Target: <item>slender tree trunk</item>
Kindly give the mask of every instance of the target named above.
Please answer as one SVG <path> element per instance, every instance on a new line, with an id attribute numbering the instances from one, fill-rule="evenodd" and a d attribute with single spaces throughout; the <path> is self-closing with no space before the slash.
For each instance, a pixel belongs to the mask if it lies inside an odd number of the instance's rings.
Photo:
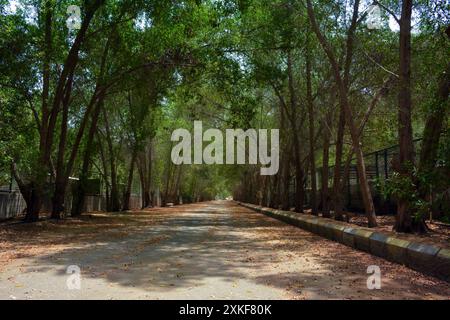
<path id="1" fill-rule="evenodd" d="M 282 175 L 283 173 L 282 184 L 281 206 L 282 211 L 283 210 L 290 210 L 289 196 L 290 172 L 290 164 L 291 160 L 289 156 L 290 152 L 284 154 L 283 158 L 283 168 Z"/>
<path id="2" fill-rule="evenodd" d="M 38 218 L 40 209 L 42 205 L 43 190 L 47 179 L 47 174 L 50 168 L 51 156 L 54 135 L 54 131 L 60 109 L 61 102 L 65 96 L 65 92 L 71 77 L 78 62 L 78 55 L 81 45 L 85 38 L 86 32 L 93 16 L 96 11 L 104 2 L 100 0 L 91 3 L 87 9 L 80 29 L 70 49 L 64 64 L 63 69 L 57 81 L 54 92 L 54 96 L 51 110 L 49 108 L 50 68 L 52 45 L 52 20 L 53 10 L 51 1 L 45 1 L 45 6 L 44 10 L 45 14 L 44 51 L 43 76 L 42 113 L 42 120 L 40 124 L 40 132 L 39 155 L 35 170 L 36 174 L 30 186 L 31 190 L 30 202 L 25 219 L 32 222 Z M 53 196 L 56 203 L 56 211 L 60 210 L 61 195 L 59 191 Z M 61 179 L 57 183 L 61 183 Z"/>
<path id="3" fill-rule="evenodd" d="M 86 145 L 83 158 L 83 162 L 78 184 L 77 187 L 77 191 L 73 195 L 72 207 L 71 214 L 73 216 L 79 216 L 83 211 L 86 193 L 87 182 L 89 174 L 89 170 L 91 158 L 94 142 L 94 137 L 97 130 L 98 119 L 103 106 L 103 99 L 97 102 L 93 115 L 90 128 L 88 134 Z"/>
<path id="4" fill-rule="evenodd" d="M 52 11 L 52 1 L 46 1 L 45 8 L 46 15 L 45 20 L 45 44 L 43 80 L 42 118 L 40 130 L 40 152 L 36 177 L 32 185 L 34 189 L 32 200 L 37 202 L 29 207 L 33 209 L 32 215 L 38 215 L 42 202 L 43 188 L 47 179 L 47 174 L 50 168 L 51 156 L 54 134 L 54 130 L 56 125 L 61 103 L 65 104 L 64 99 L 69 99 L 71 90 L 72 80 L 74 70 L 78 62 L 78 56 L 81 45 L 84 41 L 87 30 L 92 19 L 98 8 L 103 4 L 103 0 L 99 0 L 89 4 L 79 31 L 67 56 L 61 73 L 56 84 L 53 101 L 51 110 L 48 108 L 48 104 L 50 73 L 51 37 Z M 63 209 L 66 182 L 67 178 L 64 178 L 63 169 L 56 167 L 55 190 L 52 201 L 53 203 L 52 218 L 59 218 Z M 60 145 L 65 144 L 64 127 L 67 124 L 63 124 L 60 140 Z M 68 106 L 63 106 L 64 110 Z M 62 116 L 67 118 L 67 114 Z M 61 160 L 61 151 L 59 157 Z"/>
<path id="5" fill-rule="evenodd" d="M 379 101 L 383 95 L 387 94 L 387 93 L 395 78 L 394 76 L 390 76 L 389 78 L 384 81 L 383 85 L 370 102 L 369 106 L 364 115 L 360 125 L 358 134 L 361 139 L 365 127 L 374 109 Z M 347 156 L 344 167 L 343 178 L 345 182 L 342 186 L 341 193 L 343 193 L 349 180 L 349 176 L 350 172 L 351 162 L 353 158 L 355 149 L 353 145 L 352 145 Z"/>
<path id="6" fill-rule="evenodd" d="M 295 207 L 295 212 L 303 212 L 303 207 L 305 194 L 304 179 L 305 175 L 304 173 L 303 166 L 299 162 L 297 158 L 296 161 L 296 182 Z"/>
<path id="7" fill-rule="evenodd" d="M 144 169 L 142 163 L 143 161 L 141 157 L 140 156 L 138 163 L 138 170 L 141 187 L 141 207 L 143 210 L 146 206 L 146 200 L 145 202 L 146 194 L 146 187 Z"/>
<path id="8" fill-rule="evenodd" d="M 322 204 L 322 217 L 330 217 L 329 189 L 328 185 L 329 175 L 329 151 L 330 141 L 331 131 L 330 133 L 331 128 L 328 126 L 331 126 L 330 116 L 331 112 L 328 112 L 325 120 L 328 125 L 325 126 L 324 133 L 322 165 L 322 188 L 321 192 Z"/>
<path id="9" fill-rule="evenodd" d="M 115 212 L 120 210 L 119 195 L 118 187 L 117 182 L 117 175 L 115 158 L 115 154 L 113 146 L 111 134 L 107 114 L 105 109 L 103 107 L 103 114 L 105 123 L 106 135 L 106 139 L 108 147 L 110 164 L 111 185 L 110 204 L 111 202 L 110 209 L 111 211 Z"/>
<path id="10" fill-rule="evenodd" d="M 104 76 L 111 39 L 111 34 L 107 40 L 102 56 L 100 66 L 100 71 L 97 80 L 96 89 L 89 105 L 95 103 L 95 106 L 92 117 L 91 124 L 88 134 L 86 146 L 83 159 L 82 169 L 77 187 L 77 191 L 73 195 L 71 214 L 73 216 L 80 216 L 84 208 L 84 204 L 86 193 L 86 188 L 89 172 L 89 166 L 92 152 L 95 133 L 97 132 L 97 126 L 100 114 L 103 107 L 103 103 L 105 94 L 103 90 L 97 90 L 104 81 Z M 101 91 L 97 101 L 95 97 L 98 91 Z M 69 166 L 73 166 L 73 161 L 69 161 Z M 67 169 L 69 172 L 73 169 L 71 167 Z M 86 110 L 85 119 L 88 115 Z M 82 125 L 83 131 L 85 125 Z M 83 136 L 79 134 L 78 136 Z"/>
<path id="11" fill-rule="evenodd" d="M 316 195 L 317 191 L 316 178 L 315 154 L 314 141 L 315 132 L 314 125 L 314 116 L 313 105 L 311 71 L 311 51 L 309 43 L 307 44 L 306 65 L 306 71 L 307 93 L 308 116 L 309 118 L 309 153 L 310 165 L 311 187 L 310 198 L 312 214 L 317 216 L 317 204 Z"/>
<path id="12" fill-rule="evenodd" d="M 150 140 L 148 147 L 148 162 L 146 180 L 147 178 L 147 188 L 145 196 L 146 200 L 146 207 L 149 207 L 153 205 L 153 200 L 152 195 L 153 191 L 152 180 L 152 168 L 153 154 L 154 150 L 152 144 L 152 140 Z"/>
<path id="13" fill-rule="evenodd" d="M 332 66 L 334 75 L 338 88 L 340 105 L 345 114 L 345 120 L 349 128 L 357 159 L 358 174 L 363 201 L 368 221 L 368 226 L 373 227 L 377 226 L 374 207 L 370 189 L 367 178 L 364 159 L 359 137 L 358 130 L 355 125 L 352 110 L 349 103 L 347 94 L 348 92 L 348 77 L 351 58 L 352 54 L 353 32 L 356 27 L 356 23 L 358 12 L 359 1 L 355 0 L 351 27 L 350 27 L 347 40 L 347 44 L 346 67 L 344 71 L 344 79 L 341 78 L 339 66 L 335 56 L 329 44 L 321 32 L 315 17 L 311 2 L 311 0 L 307 0 L 308 15 L 310 19 L 312 27 Z"/>
<path id="14" fill-rule="evenodd" d="M 33 222 L 39 220 L 39 214 L 41 209 L 44 185 L 46 181 L 49 168 L 45 155 L 47 152 L 46 138 L 48 134 L 49 100 L 50 78 L 50 68 L 52 48 L 52 30 L 53 10 L 51 1 L 46 1 L 44 4 L 44 19 L 45 23 L 44 32 L 44 39 L 42 47 L 44 52 L 43 69 L 42 112 L 41 111 L 42 117 L 39 130 L 40 134 L 39 153 L 39 158 L 35 169 L 36 175 L 32 181 L 26 186 L 22 185 L 24 193 L 22 193 L 22 188 L 19 187 L 27 205 L 25 219 L 28 222 Z"/>
<path id="15" fill-rule="evenodd" d="M 355 151 L 357 158 L 357 163 L 358 175 L 361 191 L 362 196 L 369 227 L 376 227 L 377 225 L 374 206 L 370 188 L 368 181 L 366 172 L 365 163 L 362 150 L 359 140 L 359 136 L 356 128 L 353 121 L 353 116 L 350 109 L 347 104 L 346 116 L 349 123 L 351 136 L 355 146 Z"/>
<path id="16" fill-rule="evenodd" d="M 134 171 L 134 168 L 137 156 L 137 149 L 135 146 L 134 148 L 130 162 L 129 173 L 127 181 L 127 184 L 125 194 L 124 192 L 123 206 L 122 210 L 125 211 L 130 210 L 130 200 L 132 184 Z"/>
<path id="17" fill-rule="evenodd" d="M 168 202 L 169 191 L 171 190 L 169 190 L 172 174 L 172 161 L 169 160 L 167 164 L 167 173 L 166 184 L 164 194 L 163 202 L 163 206 L 167 206 L 166 205 L 169 201 Z M 173 145 L 173 143 L 172 142 L 171 145 L 171 149 Z"/>
<path id="18" fill-rule="evenodd" d="M 69 159 L 65 165 L 64 162 L 65 141 L 67 133 L 67 119 L 64 125 L 66 128 L 61 130 L 61 136 L 56 175 L 55 191 L 54 192 L 52 218 L 59 219 L 64 207 L 64 201 L 69 178 L 72 172 L 78 152 L 84 133 L 86 127 L 92 111 L 95 105 L 99 106 L 102 102 L 104 97 L 104 93 L 102 90 L 98 95 L 96 89 L 87 107 L 73 144 L 69 154 Z"/>
<path id="19" fill-rule="evenodd" d="M 183 166 L 180 166 L 178 172 L 177 177 L 174 188 L 174 193 L 176 198 L 174 202 L 177 204 L 181 204 L 180 201 L 180 189 L 179 191 L 180 181 L 182 176 L 182 172 Z"/>
<path id="20" fill-rule="evenodd" d="M 281 192 L 282 186 L 282 177 L 280 173 L 278 174 L 277 175 L 277 179 L 275 187 L 276 188 L 275 191 L 274 205 L 273 207 L 277 209 L 280 209 L 281 203 L 281 196 L 282 190 Z"/>
<path id="21" fill-rule="evenodd" d="M 63 101 L 63 115 L 61 121 L 60 139 L 59 144 L 56 172 L 55 184 L 54 193 L 52 201 L 52 210 L 51 219 L 60 219 L 62 214 L 64 210 L 64 202 L 66 185 L 65 180 L 64 161 L 64 157 L 66 149 L 67 131 L 68 122 L 69 104 L 72 87 L 73 73 L 70 74 L 65 90 L 65 95 Z"/>
<path id="22" fill-rule="evenodd" d="M 53 102 L 49 117 L 45 144 L 45 148 L 43 156 L 46 164 L 49 164 L 50 158 L 54 136 L 54 129 L 56 125 L 61 103 L 64 97 L 64 92 L 70 77 L 71 77 L 78 62 L 80 48 L 85 39 L 86 34 L 91 21 L 98 8 L 103 4 L 104 0 L 97 0 L 89 3 L 86 7 L 86 13 L 70 50 L 64 64 L 61 74 L 58 79 L 55 90 Z"/>
<path id="23" fill-rule="evenodd" d="M 436 170 L 436 164 L 438 153 L 440 137 L 442 133 L 443 125 L 447 120 L 450 108 L 449 107 L 450 71 L 450 63 L 448 63 L 445 71 L 440 75 L 438 91 L 434 100 L 432 109 L 427 119 L 423 133 L 423 140 L 421 146 L 419 169 L 418 177 L 427 176 L 432 176 L 437 173 Z M 431 202 L 433 195 L 433 185 L 430 185 L 421 181 L 417 181 L 419 195 L 424 201 Z M 434 208 L 431 208 L 431 215 L 434 219 L 435 212 Z"/>
<path id="24" fill-rule="evenodd" d="M 299 137 L 299 133 L 297 127 L 296 119 L 293 118 L 297 111 L 297 98 L 295 90 L 294 77 L 292 67 L 292 56 L 290 51 L 288 51 L 288 84 L 290 96 L 291 114 L 287 115 L 290 120 L 293 132 L 294 154 L 296 176 L 296 180 L 295 205 L 295 212 L 303 212 L 304 194 L 304 186 L 303 182 L 304 178 L 304 171 L 301 160 L 301 151 Z"/>
<path id="25" fill-rule="evenodd" d="M 335 162 L 333 174 L 333 197 L 332 195 L 333 202 L 334 216 L 336 220 L 343 221 L 343 203 L 341 189 L 341 172 L 343 149 L 343 145 L 345 126 L 345 115 L 344 111 L 342 107 L 340 107 L 340 111 L 338 123 L 338 129 L 336 134 L 335 149 Z"/>
<path id="26" fill-rule="evenodd" d="M 106 212 L 107 211 L 111 211 L 110 204 L 110 184 L 108 180 L 109 177 L 107 160 L 106 159 L 102 141 L 99 132 L 98 128 L 96 132 L 97 137 L 97 141 L 99 146 L 99 150 L 101 162 L 101 164 L 103 168 L 103 176 L 105 187 Z"/>
<path id="27" fill-rule="evenodd" d="M 412 105 L 411 100 L 411 28 L 412 0 L 402 0 L 402 11 L 400 21 L 400 35 L 399 46 L 400 50 L 399 61 L 399 88 L 398 101 L 399 105 L 398 110 L 399 161 L 397 169 L 400 175 L 412 178 L 411 173 L 411 169 L 414 164 L 414 151 L 411 116 Z M 394 228 L 397 232 L 408 232 L 419 231 L 419 223 L 414 221 L 410 206 L 407 200 L 400 196 L 397 199 L 397 213 Z"/>
<path id="28" fill-rule="evenodd" d="M 147 151 L 141 152 L 138 158 L 138 170 L 140 179 L 141 187 L 142 208 L 146 208 L 152 206 L 151 189 L 151 179 L 152 173 L 151 175 L 152 168 L 151 161 L 152 163 L 151 148 L 150 144 L 146 146 Z"/>
<path id="29" fill-rule="evenodd" d="M 443 125 L 446 121 L 450 110 L 448 101 L 450 85 L 450 63 L 448 63 L 445 71 L 440 76 L 438 90 L 434 99 L 432 109 L 427 118 L 423 132 L 423 138 L 421 146 L 419 169 L 419 175 L 431 174 L 435 169 L 438 152 L 440 138 L 442 133 Z M 427 186 L 420 186 L 420 193 L 423 198 L 429 191 Z"/>

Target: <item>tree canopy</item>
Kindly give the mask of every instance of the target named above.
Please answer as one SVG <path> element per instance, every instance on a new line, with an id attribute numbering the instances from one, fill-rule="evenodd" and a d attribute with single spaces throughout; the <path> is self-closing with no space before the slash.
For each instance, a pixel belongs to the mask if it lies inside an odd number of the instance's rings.
<path id="1" fill-rule="evenodd" d="M 68 1 L 0 0 L 0 186 L 15 180 L 27 204 L 26 221 L 36 221 L 46 199 L 52 199 L 52 218 L 81 214 L 91 179 L 99 179 L 109 211 L 129 210 L 131 194 L 140 194 L 142 207 L 154 206 L 159 196 L 163 204 L 206 200 L 230 196 L 243 201 L 302 212 L 306 210 L 341 220 L 345 218 L 344 192 L 353 169 L 357 172 L 358 190 L 370 226 L 375 226 L 377 210 L 374 197 L 393 198 L 398 204 L 396 230 L 405 232 L 425 231 L 424 218 L 431 212 L 442 219 L 450 219 L 449 87 L 449 12 L 444 1 L 368 1 L 254 0 L 218 1 L 214 0 L 140 1 L 122 0 Z M 172 146 L 171 133 L 178 128 L 192 129 L 194 120 L 202 120 L 204 128 L 280 129 L 280 169 L 275 176 L 260 176 L 259 165 L 174 165 L 170 158 Z M 389 161 L 392 172 L 382 179 L 370 176 L 374 166 L 366 156 L 372 152 L 399 144 L 399 149 Z M 370 5 L 377 5 L 381 14 L 381 26 L 374 29 L 367 24 Z M 80 28 L 69 28 L 69 5 L 80 7 Z"/>

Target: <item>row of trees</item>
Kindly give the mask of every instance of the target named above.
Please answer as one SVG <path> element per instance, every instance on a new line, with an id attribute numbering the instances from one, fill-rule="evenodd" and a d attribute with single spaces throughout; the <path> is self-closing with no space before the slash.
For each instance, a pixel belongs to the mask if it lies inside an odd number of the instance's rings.
<path id="1" fill-rule="evenodd" d="M 163 202 L 174 202 L 180 196 L 182 183 L 190 198 L 197 200 L 213 198 L 216 190 L 205 185 L 210 176 L 218 175 L 211 169 L 198 178 L 198 168 L 191 168 L 185 173 L 181 167 L 174 167 L 170 161 L 170 132 L 182 123 L 174 118 L 180 105 L 175 105 L 167 97 L 177 95 L 176 90 L 199 79 L 200 71 L 195 69 L 205 69 L 210 62 L 210 49 L 200 49 L 214 30 L 213 25 L 221 8 L 208 3 L 166 3 L 159 1 L 82 1 L 74 3 L 82 9 L 80 29 L 67 28 L 67 8 L 74 2 L 45 0 L 37 2 L 18 1 L 13 9 L 7 1 L 0 2 L 2 35 L 1 42 L 1 134 L 2 172 L 5 184 L 10 170 L 27 204 L 25 221 L 37 221 L 45 199 L 52 199 L 52 218 L 61 219 L 71 194 L 70 181 L 73 176 L 79 179 L 73 194 L 71 216 L 81 215 L 90 178 L 97 177 L 103 181 L 108 211 L 128 210 L 133 187 L 142 191 L 142 207 L 152 206 L 155 191 L 160 190 Z"/>
<path id="2" fill-rule="evenodd" d="M 265 49 L 248 55 L 256 67 L 253 71 L 260 84 L 274 97 L 279 127 L 284 129 L 281 174 L 271 178 L 258 176 L 256 172 L 248 172 L 249 176 L 236 192 L 235 196 L 250 202 L 289 209 L 290 176 L 295 176 L 295 211 L 303 212 L 306 182 L 309 171 L 309 203 L 313 214 L 318 214 L 320 205 L 322 215 L 340 220 L 344 219 L 342 197 L 353 157 L 355 157 L 360 191 L 369 227 L 377 226 L 372 190 L 367 175 L 364 153 L 382 147 L 398 144 L 400 150 L 390 165 L 396 171 L 383 185 L 383 191 L 395 198 L 398 207 L 394 229 L 400 232 L 426 232 L 425 217 L 431 209 L 431 197 L 444 199 L 449 187 L 448 140 L 440 140 L 448 127 L 448 92 L 450 85 L 448 57 L 448 14 L 439 2 L 402 1 L 398 4 L 386 2 L 375 2 L 384 13 L 385 24 L 380 30 L 371 30 L 366 25 L 368 11 L 363 9 L 370 4 L 363 1 L 325 3 L 308 1 L 257 2 L 247 8 L 247 13 L 253 20 L 254 12 L 258 12 L 260 21 L 258 27 L 251 26 L 245 31 L 253 35 L 247 43 L 248 47 L 261 45 Z M 316 169 L 319 165 L 322 169 L 321 191 L 317 193 Z M 420 150 L 413 150 L 413 128 L 416 137 L 423 137 Z M 328 177 L 329 165 L 334 162 L 333 177 Z M 393 30 L 388 27 L 386 19 L 391 19 Z"/>
<path id="3" fill-rule="evenodd" d="M 306 184 L 309 179 L 309 203 L 312 213 L 344 220 L 343 189 L 354 157 L 356 161 L 360 189 L 369 226 L 377 226 L 371 186 L 363 153 L 398 143 L 401 149 L 392 166 L 397 173 L 383 184 L 383 189 L 398 200 L 397 231 L 425 231 L 424 214 L 429 208 L 430 198 L 443 197 L 448 187 L 449 157 L 447 136 L 449 72 L 448 59 L 448 12 L 440 1 L 374 2 L 382 9 L 383 27 L 374 30 L 366 28 L 368 1 L 255 0 L 241 1 L 61 1 L 17 1 L 14 7 L 7 1 L 0 1 L 0 58 L 0 184 L 7 183 L 11 171 L 27 204 L 26 221 L 37 221 L 45 199 L 52 199 L 52 218 L 61 218 L 71 197 L 71 215 L 82 214 L 91 177 L 102 179 L 109 212 L 130 209 L 130 194 L 140 190 L 143 208 L 153 204 L 157 193 L 163 202 L 194 201 L 223 197 L 234 191 L 235 197 L 246 201 L 289 209 L 290 183 L 295 182 L 295 210 L 301 213 L 305 209 Z M 261 177 L 256 166 L 175 165 L 170 161 L 171 133 L 176 128 L 192 128 L 193 120 L 203 120 L 203 128 L 280 128 L 281 161 L 278 175 Z M 75 4 L 81 8 L 80 29 L 67 28 L 67 7 Z M 414 136 L 424 136 L 420 152 L 414 152 Z M 323 173 L 319 182 L 314 174 L 319 167 Z M 71 176 L 80 179 L 72 191 Z M 334 165 L 333 174 L 328 176 L 329 168 Z M 390 18 L 393 30 L 387 26 Z"/>

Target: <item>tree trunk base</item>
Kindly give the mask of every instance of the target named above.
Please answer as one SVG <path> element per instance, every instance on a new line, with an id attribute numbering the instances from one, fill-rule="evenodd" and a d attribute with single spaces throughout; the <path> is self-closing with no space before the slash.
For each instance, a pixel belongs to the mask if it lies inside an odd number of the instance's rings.
<path id="1" fill-rule="evenodd" d="M 428 228 L 423 218 L 417 220 L 412 217 L 408 206 L 404 201 L 399 201 L 398 206 L 395 224 L 393 228 L 394 231 L 404 233 L 414 233 L 423 234 L 428 232 Z"/>
<path id="2" fill-rule="evenodd" d="M 393 228 L 394 231 L 402 233 L 411 233 L 424 234 L 428 232 L 429 230 L 428 226 L 426 225 L 425 221 L 421 220 L 415 222 L 413 221 L 409 224 L 404 224 L 396 223 Z"/>

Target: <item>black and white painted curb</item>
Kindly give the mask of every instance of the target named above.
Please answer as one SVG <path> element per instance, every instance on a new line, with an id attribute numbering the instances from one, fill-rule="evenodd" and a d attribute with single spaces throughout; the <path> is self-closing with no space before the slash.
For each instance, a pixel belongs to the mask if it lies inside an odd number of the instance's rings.
<path id="1" fill-rule="evenodd" d="M 356 226 L 326 218 L 293 212 L 273 209 L 259 206 L 251 204 L 238 202 L 238 204 L 284 222 L 295 226 L 356 249 L 361 250 L 397 263 L 405 265 L 415 270 L 435 276 L 450 283 L 450 250 L 436 245 L 429 244 L 402 239 L 389 234 L 377 232 L 370 229 Z"/>

